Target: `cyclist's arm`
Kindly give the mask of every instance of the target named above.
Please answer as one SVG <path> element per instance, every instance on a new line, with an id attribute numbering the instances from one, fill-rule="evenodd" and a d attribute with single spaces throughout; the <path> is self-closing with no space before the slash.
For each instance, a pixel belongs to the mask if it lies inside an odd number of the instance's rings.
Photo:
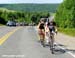
<path id="1" fill-rule="evenodd" d="M 56 25 L 55 28 L 55 32 L 57 35 L 58 30 Z"/>
<path id="2" fill-rule="evenodd" d="M 56 22 L 53 22 L 53 23 L 55 30 L 56 34 L 57 32 L 58 31 Z"/>
<path id="3" fill-rule="evenodd" d="M 40 23 L 40 21 L 38 25 L 37 24 L 37 29 L 39 29 Z"/>

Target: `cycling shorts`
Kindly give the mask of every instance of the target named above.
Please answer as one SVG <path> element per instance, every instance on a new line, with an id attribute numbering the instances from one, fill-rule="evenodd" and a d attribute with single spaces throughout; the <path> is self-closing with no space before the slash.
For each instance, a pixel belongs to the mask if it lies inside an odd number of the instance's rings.
<path id="1" fill-rule="evenodd" d="M 39 34 L 41 35 L 45 35 L 45 30 L 43 29 L 39 29 Z"/>

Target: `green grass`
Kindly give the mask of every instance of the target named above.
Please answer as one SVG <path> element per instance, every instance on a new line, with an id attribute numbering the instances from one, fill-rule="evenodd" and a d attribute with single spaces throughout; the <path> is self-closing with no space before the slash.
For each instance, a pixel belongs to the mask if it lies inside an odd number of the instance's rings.
<path id="1" fill-rule="evenodd" d="M 0 26 L 4 26 L 6 25 L 0 24 Z"/>
<path id="2" fill-rule="evenodd" d="M 69 28 L 63 29 L 65 28 L 59 28 L 58 31 L 67 35 L 75 37 L 75 28 Z"/>

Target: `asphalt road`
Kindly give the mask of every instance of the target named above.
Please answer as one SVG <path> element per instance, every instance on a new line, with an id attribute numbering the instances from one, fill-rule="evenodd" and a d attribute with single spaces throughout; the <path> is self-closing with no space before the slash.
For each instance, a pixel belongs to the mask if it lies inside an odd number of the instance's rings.
<path id="1" fill-rule="evenodd" d="M 60 48 L 58 46 L 54 47 L 56 48 L 55 53 L 56 54 L 51 54 L 51 53 L 48 46 L 44 47 L 42 47 L 38 40 L 37 32 L 36 31 L 34 27 L 27 26 L 29 27 L 25 26 L 27 27 L 22 27 L 14 32 L 12 35 L 7 38 L 8 39 L 4 41 L 2 45 L 0 45 L 0 58 L 75 58 L 73 56 L 69 54 L 64 50 Z M 8 33 L 13 31 L 11 30 L 17 29 L 15 28 L 20 28 L 18 27 L 0 27 L 0 40 L 1 38 L 2 37 L 4 36 Z"/>

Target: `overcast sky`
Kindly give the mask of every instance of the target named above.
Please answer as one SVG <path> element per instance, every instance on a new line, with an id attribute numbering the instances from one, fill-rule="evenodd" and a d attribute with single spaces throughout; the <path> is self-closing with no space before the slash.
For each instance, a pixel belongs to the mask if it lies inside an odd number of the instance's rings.
<path id="1" fill-rule="evenodd" d="M 60 3 L 64 0 L 0 0 L 0 4 L 5 3 Z"/>

